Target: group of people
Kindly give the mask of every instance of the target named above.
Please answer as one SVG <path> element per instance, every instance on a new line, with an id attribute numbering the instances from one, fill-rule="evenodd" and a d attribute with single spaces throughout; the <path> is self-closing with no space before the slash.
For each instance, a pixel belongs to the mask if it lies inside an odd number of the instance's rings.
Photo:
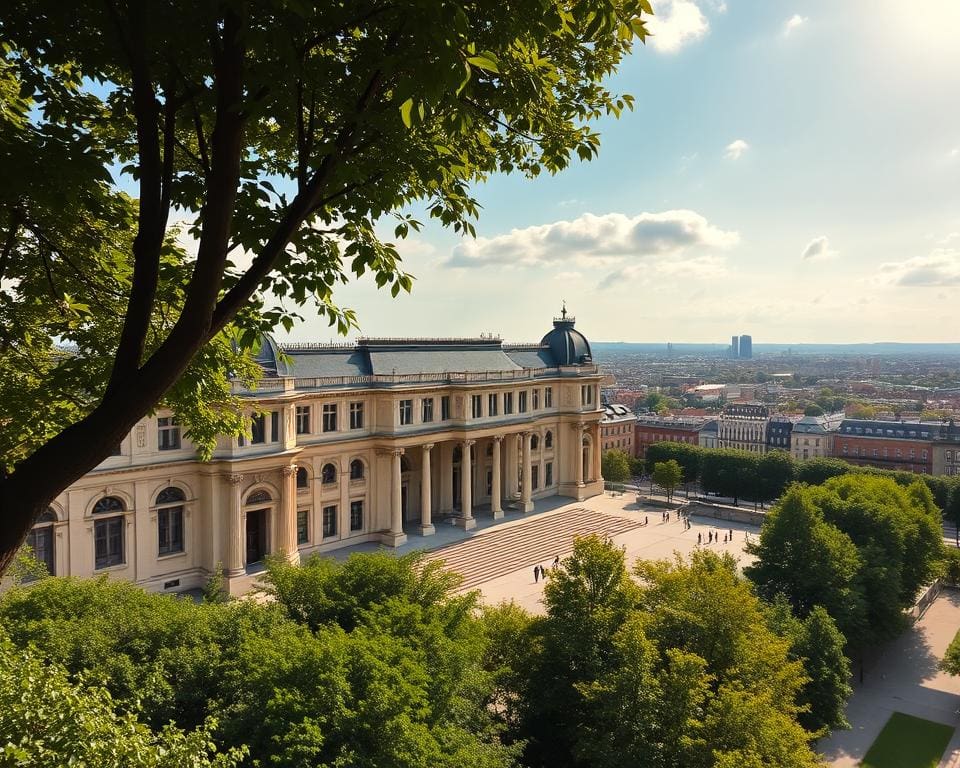
<path id="1" fill-rule="evenodd" d="M 550 569 L 546 566 L 536 564 L 534 567 L 534 576 L 535 582 L 539 582 L 540 578 L 546 579 L 548 573 Z M 559 567 L 560 563 L 560 558 L 557 554 L 552 564 L 552 568 L 555 569 Z"/>
<path id="2" fill-rule="evenodd" d="M 719 543 L 720 537 L 720 532 L 710 530 L 708 534 L 706 543 L 710 544 L 715 542 L 715 541 Z M 732 542 L 734 534 L 733 529 L 728 530 L 730 531 L 724 533 L 723 538 L 724 543 Z M 703 544 L 703 534 L 698 532 L 698 545 Z"/>

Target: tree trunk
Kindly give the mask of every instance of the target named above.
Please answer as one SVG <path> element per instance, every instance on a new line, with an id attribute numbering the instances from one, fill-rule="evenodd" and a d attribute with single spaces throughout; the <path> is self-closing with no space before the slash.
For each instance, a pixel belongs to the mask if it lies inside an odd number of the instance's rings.
<path id="1" fill-rule="evenodd" d="M 0 577 L 4 574 L 25 540 L 36 519 L 61 492 L 101 463 L 133 428 L 139 419 L 156 406 L 164 394 L 184 371 L 204 341 L 185 346 L 178 350 L 177 360 L 160 375 L 147 376 L 140 372 L 108 396 L 85 418 L 65 429 L 16 466 L 14 472 L 0 479 Z"/>

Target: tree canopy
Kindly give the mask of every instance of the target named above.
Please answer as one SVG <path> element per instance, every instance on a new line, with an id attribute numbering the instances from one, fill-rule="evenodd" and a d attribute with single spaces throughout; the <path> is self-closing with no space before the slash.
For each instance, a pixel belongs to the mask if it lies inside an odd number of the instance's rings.
<path id="1" fill-rule="evenodd" d="M 674 458 L 667 461 L 655 463 L 652 475 L 652 480 L 666 492 L 668 501 L 671 501 L 675 490 L 680 484 L 683 478 L 683 472 L 679 463 Z"/>
<path id="2" fill-rule="evenodd" d="M 632 467 L 630 456 L 622 450 L 616 449 L 611 449 L 604 452 L 601 457 L 601 475 L 607 482 L 622 483 L 629 479 L 631 475 Z"/>
<path id="3" fill-rule="evenodd" d="M 172 406 L 204 452 L 219 430 L 240 432 L 241 420 L 227 397 L 220 413 L 201 406 L 229 393 L 225 371 L 240 369 L 236 354 L 255 347 L 259 334 L 276 326 L 290 327 L 305 305 L 343 331 L 357 323 L 353 312 L 335 303 L 334 286 L 365 272 L 394 294 L 413 286 L 393 244 L 380 236 L 392 216 L 394 240 L 419 227 L 414 208 L 458 232 L 472 234 L 478 210 L 470 186 L 496 172 L 554 173 L 597 154 L 600 139 L 590 121 L 631 107 L 633 99 L 610 92 L 603 82 L 646 31 L 642 15 L 653 13 L 648 0 L 586 0 L 574 3 L 470 3 L 248 0 L 187 3 L 164 0 L 86 4 L 10 0 L 0 12 L 0 163 L 6 172 L 0 204 L 0 392 L 3 416 L 26 415 L 5 424 L 0 485 L 0 573 L 50 499 L 105 458 L 139 419 L 163 402 Z M 173 222 L 181 220 L 197 246 L 187 255 L 174 244 Z M 116 185 L 120 174 L 136 184 L 136 199 L 128 199 Z"/>

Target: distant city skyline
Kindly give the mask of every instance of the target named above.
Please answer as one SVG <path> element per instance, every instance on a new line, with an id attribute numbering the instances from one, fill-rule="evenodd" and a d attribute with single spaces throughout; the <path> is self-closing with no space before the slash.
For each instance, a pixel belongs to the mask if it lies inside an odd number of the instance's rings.
<path id="1" fill-rule="evenodd" d="M 631 341 L 724 342 L 737 328 L 753 329 L 756 337 L 794 343 L 853 343 L 877 340 L 947 342 L 958 338 L 954 295 L 960 284 L 960 103 L 949 96 L 960 90 L 960 1 L 840 3 L 823 0 L 655 0 L 654 36 L 625 62 L 610 88 L 635 95 L 638 109 L 619 120 L 600 120 L 601 156 L 591 164 L 578 162 L 555 177 L 496 176 L 474 190 L 483 208 L 475 240 L 459 238 L 422 215 L 425 230 L 398 245 L 406 268 L 417 277 L 412 295 L 393 300 L 367 279 L 335 289 L 334 300 L 357 311 L 362 335 L 473 335 L 490 331 L 512 340 L 539 340 L 565 298 L 587 338 Z M 332 334 L 322 321 L 312 320 L 296 327 L 291 339 L 327 340 Z M 393 225 L 386 222 L 382 234 L 390 240 Z"/>

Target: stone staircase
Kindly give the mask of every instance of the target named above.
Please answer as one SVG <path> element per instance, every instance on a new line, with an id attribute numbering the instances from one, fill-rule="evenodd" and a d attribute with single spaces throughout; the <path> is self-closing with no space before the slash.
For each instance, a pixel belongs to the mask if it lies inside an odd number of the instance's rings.
<path id="1" fill-rule="evenodd" d="M 557 555 L 562 557 L 571 552 L 574 537 L 591 534 L 612 536 L 641 526 L 641 521 L 612 516 L 583 508 L 571 508 L 558 513 L 538 516 L 510 526 L 492 528 L 465 541 L 449 545 L 429 552 L 427 561 L 442 561 L 445 567 L 464 576 L 462 589 L 470 589 L 484 582 L 526 567 L 532 569 L 535 564 L 550 566 Z"/>

